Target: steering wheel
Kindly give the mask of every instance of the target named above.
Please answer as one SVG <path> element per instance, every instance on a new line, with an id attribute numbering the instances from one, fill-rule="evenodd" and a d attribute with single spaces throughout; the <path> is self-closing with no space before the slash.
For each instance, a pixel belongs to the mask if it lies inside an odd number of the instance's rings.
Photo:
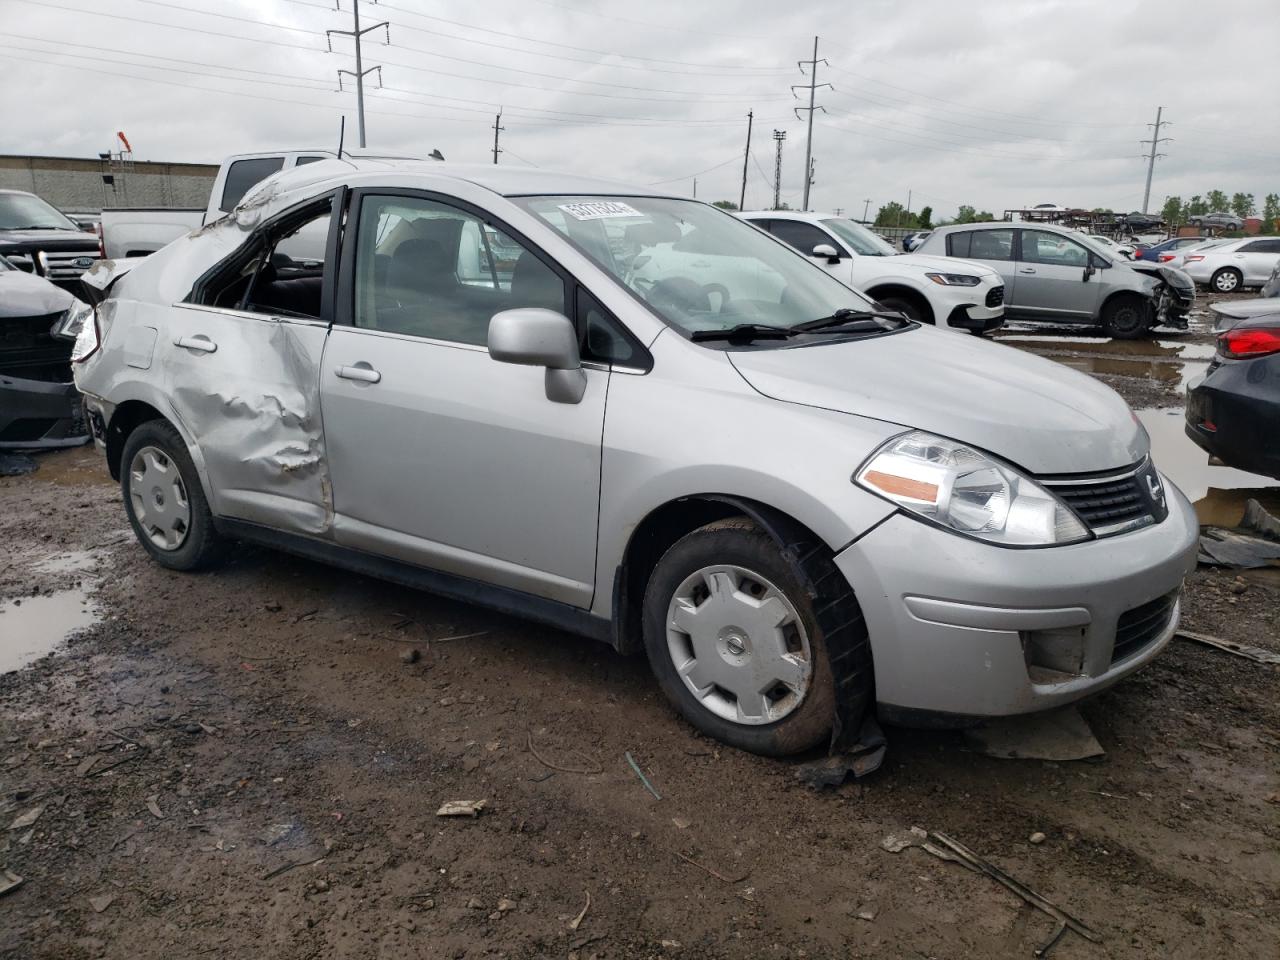
<path id="1" fill-rule="evenodd" d="M 667 307 L 682 312 L 710 312 L 710 299 L 704 288 L 691 278 L 684 276 L 672 276 L 656 282 L 645 295 L 647 302 L 658 308 Z"/>

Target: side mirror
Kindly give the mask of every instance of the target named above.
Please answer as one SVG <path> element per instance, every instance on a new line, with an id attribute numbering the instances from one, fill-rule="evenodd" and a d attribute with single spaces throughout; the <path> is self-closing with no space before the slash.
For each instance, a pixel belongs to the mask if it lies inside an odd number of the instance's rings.
<path id="1" fill-rule="evenodd" d="M 835 264 L 840 262 L 840 254 L 832 244 L 823 243 L 814 246 L 811 252 L 811 256 L 815 258 L 826 258 L 828 264 Z"/>
<path id="2" fill-rule="evenodd" d="M 539 308 L 517 308 L 496 313 L 491 319 L 488 331 L 487 344 L 491 357 L 500 362 L 545 367 L 545 390 L 547 398 L 555 402 L 576 404 L 583 399 L 587 383 L 586 373 L 581 369 L 577 333 L 571 321 L 560 312 Z"/>
<path id="3" fill-rule="evenodd" d="M 1082 277 L 1082 281 L 1087 282 L 1093 276 L 1097 269 L 1091 259 L 1084 268 Z"/>

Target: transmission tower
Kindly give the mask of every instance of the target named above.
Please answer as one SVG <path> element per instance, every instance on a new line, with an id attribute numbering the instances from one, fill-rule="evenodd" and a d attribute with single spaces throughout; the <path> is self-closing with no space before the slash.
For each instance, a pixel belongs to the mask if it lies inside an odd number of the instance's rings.
<path id="1" fill-rule="evenodd" d="M 1146 179 L 1142 209 L 1142 213 L 1147 214 L 1155 160 L 1166 155 L 1157 153 L 1158 144 L 1162 142 L 1170 142 L 1172 138 L 1161 138 L 1159 134 L 1162 125 L 1169 126 L 1169 121 L 1162 121 L 1162 106 L 1158 108 L 1155 124 L 1147 124 L 1153 128 L 1153 135 L 1150 141 L 1141 141 L 1145 144 L 1149 143 L 1150 153 L 1142 155 L 1148 160 L 1148 168 Z"/>
<path id="2" fill-rule="evenodd" d="M 834 90 L 830 83 L 816 83 L 817 64 L 829 65 L 825 59 L 819 60 L 817 55 L 819 38 L 815 35 L 812 61 L 798 61 L 798 67 L 803 75 L 806 63 L 810 68 L 809 73 L 810 84 L 804 85 L 792 85 L 793 97 L 798 89 L 809 89 L 809 106 L 794 108 L 798 120 L 802 111 L 807 112 L 806 160 L 805 159 L 806 179 L 804 188 L 802 209 L 807 212 L 809 208 L 810 187 L 811 183 L 813 120 L 815 110 L 821 109 L 825 113 L 825 107 L 815 105 L 816 88 L 825 87 Z"/>
<path id="3" fill-rule="evenodd" d="M 781 199 L 780 195 L 782 160 L 783 144 L 787 136 L 786 131 L 774 129 L 773 136 L 776 146 L 774 193 L 773 210 L 780 209 Z"/>
<path id="4" fill-rule="evenodd" d="M 354 38 L 356 70 L 338 69 L 339 89 L 342 90 L 342 78 L 344 74 L 355 77 L 357 90 L 358 130 L 360 148 L 366 147 L 366 131 L 364 101 L 364 77 L 370 73 L 377 72 L 380 88 L 382 84 L 381 65 L 363 69 L 362 52 L 362 40 L 365 34 L 380 29 L 386 30 L 386 43 L 389 44 L 389 23 L 385 21 L 360 29 L 359 0 L 353 0 L 353 30 L 326 30 L 326 37 L 330 52 L 332 52 L 332 35 L 348 36 Z"/>

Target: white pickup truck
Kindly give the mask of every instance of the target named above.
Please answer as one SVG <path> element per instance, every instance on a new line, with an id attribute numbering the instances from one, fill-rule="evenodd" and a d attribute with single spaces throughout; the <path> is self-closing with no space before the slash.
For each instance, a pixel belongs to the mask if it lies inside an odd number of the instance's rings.
<path id="1" fill-rule="evenodd" d="M 103 210 L 100 229 L 105 259 L 117 259 L 145 256 L 165 246 L 173 240 L 230 212 L 249 188 L 277 171 L 334 157 L 332 150 L 304 150 L 234 155 L 223 162 L 214 181 L 207 208 L 111 208 Z"/>

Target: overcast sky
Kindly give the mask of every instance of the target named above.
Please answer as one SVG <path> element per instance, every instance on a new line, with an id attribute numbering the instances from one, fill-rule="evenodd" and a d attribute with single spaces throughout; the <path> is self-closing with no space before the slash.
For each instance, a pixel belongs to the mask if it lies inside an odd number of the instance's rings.
<path id="1" fill-rule="evenodd" d="M 755 112 L 746 206 L 766 207 L 772 200 L 775 129 L 785 131 L 782 196 L 798 208 L 803 180 L 805 131 L 789 86 L 809 82 L 796 68 L 819 40 L 819 88 L 813 150 L 817 168 L 811 207 L 860 214 L 892 198 L 951 216 L 962 202 L 995 211 L 1043 202 L 1131 210 L 1141 207 L 1145 165 L 1141 143 L 1160 104 L 1170 125 L 1157 163 L 1151 205 L 1157 211 L 1166 195 L 1223 191 L 1280 192 L 1273 100 L 1280 87 L 1280 2 L 1247 0 L 1206 5 L 1205 0 L 805 0 L 590 2 L 586 0 L 389 0 L 361 3 L 362 25 L 389 20 L 391 46 L 381 30 L 366 37 L 365 66 L 381 64 L 384 89 L 366 92 L 369 147 L 422 155 L 437 147 L 451 160 L 491 161 L 493 112 L 504 107 L 501 163 L 588 172 L 642 184 L 665 182 L 674 191 L 710 199 L 738 199 L 748 110 Z M 354 69 L 351 39 L 336 36 L 328 53 L 325 29 L 351 29 L 353 0 L 250 0 L 0 0 L 0 59 L 6 69 L 0 152 L 92 157 L 111 146 L 117 129 L 126 131 L 138 160 L 219 162 L 228 153 L 337 144 L 339 116 L 348 115 L 348 145 L 355 145 L 355 100 L 349 76 L 337 93 L 337 69 Z"/>

